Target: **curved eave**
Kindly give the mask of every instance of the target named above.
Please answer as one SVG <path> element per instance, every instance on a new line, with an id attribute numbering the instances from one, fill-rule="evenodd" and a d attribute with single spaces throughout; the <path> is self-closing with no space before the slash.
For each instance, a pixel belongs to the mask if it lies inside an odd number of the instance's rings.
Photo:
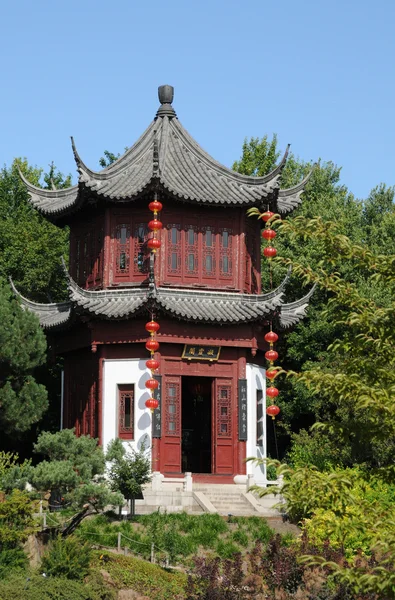
<path id="1" fill-rule="evenodd" d="M 128 317 L 137 312 L 148 300 L 147 294 L 148 288 L 141 288 L 125 290 L 103 290 L 95 291 L 82 289 L 67 272 L 70 299 L 77 312 L 87 312 L 93 315 L 111 319 L 120 319 Z"/>
<path id="2" fill-rule="evenodd" d="M 170 120 L 170 129 L 174 130 L 174 134 L 179 136 L 182 140 L 187 150 L 192 153 L 204 164 L 210 169 L 215 172 L 238 184 L 253 188 L 262 186 L 271 182 L 279 176 L 285 166 L 289 152 L 290 144 L 288 144 L 285 152 L 279 164 L 269 173 L 264 176 L 258 177 L 241 174 L 225 166 L 217 161 L 203 149 L 182 125 L 178 120 Z"/>
<path id="3" fill-rule="evenodd" d="M 306 312 L 309 304 L 309 301 L 315 291 L 316 285 L 314 285 L 307 295 L 296 301 L 282 305 L 279 317 L 281 326 L 284 328 L 292 327 L 291 326 L 296 324 L 306 316 Z"/>
<path id="4" fill-rule="evenodd" d="M 78 185 L 63 189 L 57 190 L 48 190 L 39 188 L 31 184 L 25 177 L 18 166 L 19 175 L 27 190 L 30 203 L 42 213 L 55 218 L 62 216 L 66 212 L 68 212 L 78 205 L 79 193 L 79 187 Z"/>
<path id="5" fill-rule="evenodd" d="M 292 188 L 284 189 L 280 189 L 278 194 L 277 203 L 277 208 L 278 212 L 282 214 L 286 214 L 290 212 L 299 206 L 302 202 L 301 195 L 304 191 L 305 187 L 312 175 L 314 171 L 315 165 L 313 167 L 306 177 L 298 184 Z"/>
<path id="6" fill-rule="evenodd" d="M 158 309 L 184 320 L 203 323 L 230 324 L 257 321 L 273 311 L 277 312 L 282 303 L 283 294 L 291 272 L 290 268 L 281 285 L 268 293 L 259 295 L 224 292 L 211 292 L 172 288 L 157 288 L 152 296 L 148 287 L 97 291 L 82 289 L 73 279 L 68 272 L 64 261 L 62 261 L 64 270 L 67 277 L 70 300 L 77 312 L 87 312 L 98 317 L 103 317 L 109 319 L 123 319 L 139 312 L 148 302 L 152 298 Z"/>
<path id="7" fill-rule="evenodd" d="M 38 317 L 41 326 L 45 329 L 53 329 L 65 326 L 71 318 L 71 313 L 72 307 L 71 302 L 68 301 L 60 303 L 40 303 L 34 302 L 22 296 L 15 286 L 11 278 L 10 279 L 10 285 L 15 295 L 19 300 L 23 308 L 34 314 Z"/>

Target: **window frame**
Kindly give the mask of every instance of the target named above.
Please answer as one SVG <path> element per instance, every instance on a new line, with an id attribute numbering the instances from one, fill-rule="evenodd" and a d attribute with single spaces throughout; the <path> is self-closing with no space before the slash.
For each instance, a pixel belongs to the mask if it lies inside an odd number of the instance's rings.
<path id="1" fill-rule="evenodd" d="M 117 384 L 117 437 L 122 440 L 134 441 L 135 437 L 135 384 Z M 123 397 L 128 395 L 130 396 L 130 426 L 125 426 L 122 421 L 122 415 L 125 421 L 125 406 L 122 406 Z"/>

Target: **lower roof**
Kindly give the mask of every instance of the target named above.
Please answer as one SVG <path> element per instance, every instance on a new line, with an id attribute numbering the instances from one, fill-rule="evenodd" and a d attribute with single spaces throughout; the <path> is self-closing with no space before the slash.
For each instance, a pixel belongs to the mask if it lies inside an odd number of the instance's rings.
<path id="1" fill-rule="evenodd" d="M 38 316 L 41 325 L 46 329 L 57 329 L 65 327 L 74 319 L 84 315 L 107 320 L 124 320 L 139 314 L 145 310 L 159 312 L 187 322 L 222 325 L 234 325 L 244 323 L 258 322 L 277 315 L 281 325 L 287 327 L 294 324 L 304 317 L 313 289 L 301 299 L 291 303 L 284 303 L 283 299 L 285 288 L 289 278 L 290 271 L 279 287 L 265 294 L 243 294 L 231 292 L 193 290 L 167 287 L 139 287 L 120 290 L 83 290 L 69 275 L 69 301 L 60 303 L 45 304 L 33 302 L 23 297 L 12 284 L 15 293 L 19 298 L 23 306 Z"/>

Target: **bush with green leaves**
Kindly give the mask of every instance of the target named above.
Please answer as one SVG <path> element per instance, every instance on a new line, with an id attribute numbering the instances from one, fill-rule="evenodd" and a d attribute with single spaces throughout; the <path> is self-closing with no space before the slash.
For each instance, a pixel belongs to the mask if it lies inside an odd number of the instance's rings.
<path id="1" fill-rule="evenodd" d="M 91 581 L 83 582 L 61 578 L 49 577 L 44 577 L 40 574 L 25 574 L 12 575 L 0 581 L 0 596 L 1 600 L 115 600 L 116 596 L 114 591 L 108 587 L 98 578 Z"/>
<path id="2" fill-rule="evenodd" d="M 129 444 L 128 450 L 119 438 L 118 438 L 109 443 L 107 451 L 106 458 L 110 463 L 108 474 L 112 490 L 121 494 L 127 500 L 133 500 L 142 493 L 142 486 L 150 481 L 151 477 L 151 466 L 150 459 L 145 451 L 144 445 L 138 450 L 132 449 Z M 134 502 L 132 502 L 132 514 L 134 514 Z"/>
<path id="3" fill-rule="evenodd" d="M 105 553 L 96 553 L 96 557 L 93 563 L 93 569 L 105 569 L 109 574 L 117 590 L 124 589 L 131 589 L 136 593 L 143 595 L 156 600 L 184 600 L 184 591 L 187 578 L 185 574 L 181 572 L 166 570 L 157 565 L 129 556 L 117 555 L 103 552 Z"/>
<path id="4" fill-rule="evenodd" d="M 33 514 L 33 504 L 27 493 L 19 490 L 12 490 L 14 491 L 3 500 L 0 504 L 0 552 L 4 550 L 18 548 L 26 541 L 30 534 L 34 533 L 37 529 Z"/>
<path id="5" fill-rule="evenodd" d="M 6 575 L 10 570 L 22 569 L 26 566 L 27 558 L 23 550 L 23 545 L 31 534 L 35 533 L 37 529 L 37 525 L 34 519 L 33 514 L 34 508 L 28 494 L 19 490 L 14 490 L 0 502 L 0 579 Z"/>
<path id="6" fill-rule="evenodd" d="M 91 549 L 88 543 L 82 544 L 79 538 L 71 536 L 66 537 L 59 536 L 51 542 L 47 551 L 43 557 L 41 567 L 42 571 L 48 576 L 77 580 L 83 580 L 89 572 L 92 555 Z"/>

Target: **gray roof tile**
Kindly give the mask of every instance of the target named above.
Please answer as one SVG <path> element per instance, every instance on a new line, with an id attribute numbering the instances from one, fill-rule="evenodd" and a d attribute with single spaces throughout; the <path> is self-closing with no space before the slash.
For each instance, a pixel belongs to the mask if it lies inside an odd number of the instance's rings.
<path id="1" fill-rule="evenodd" d="M 286 213 L 294 209 L 301 201 L 300 197 L 307 179 L 289 190 L 280 190 L 279 183 L 281 172 L 286 162 L 288 149 L 279 165 L 268 175 L 261 177 L 248 176 L 235 172 L 219 163 L 203 150 L 176 118 L 175 113 L 165 112 L 153 121 L 135 144 L 122 157 L 100 172 L 91 171 L 82 161 L 73 143 L 73 149 L 79 174 L 79 184 L 65 190 L 43 190 L 32 185 L 21 175 L 29 193 L 31 202 L 39 210 L 50 217 L 55 219 L 74 211 L 80 207 L 93 191 L 97 196 L 114 202 L 134 199 L 153 182 L 159 182 L 163 188 L 175 197 L 192 203 L 225 206 L 252 206 L 263 202 L 271 203 L 278 212 Z"/>

